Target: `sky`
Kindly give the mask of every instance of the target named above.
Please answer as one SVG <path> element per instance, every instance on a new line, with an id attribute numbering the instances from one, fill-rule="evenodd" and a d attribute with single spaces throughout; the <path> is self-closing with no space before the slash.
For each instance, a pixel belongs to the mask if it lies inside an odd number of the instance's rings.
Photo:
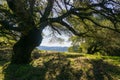
<path id="1" fill-rule="evenodd" d="M 71 42 L 69 42 L 65 41 L 61 43 L 62 42 L 51 42 L 46 39 L 48 38 L 43 39 L 43 40 L 40 46 L 56 46 L 67 47 L 71 46 Z"/>
<path id="2" fill-rule="evenodd" d="M 48 38 L 44 38 L 41 44 L 39 45 L 42 46 L 57 46 L 66 47 L 64 46 L 68 47 L 71 46 L 71 42 L 67 40 L 69 39 L 66 39 L 68 38 L 62 37 L 66 40 L 61 42 L 59 40 L 58 42 L 56 41 L 52 42 L 54 41 L 51 42 Z"/>
<path id="3" fill-rule="evenodd" d="M 41 44 L 39 45 L 42 46 L 56 46 L 67 47 L 71 46 L 71 42 L 69 40 L 69 36 L 63 34 L 61 35 L 56 35 L 56 37 L 52 36 L 52 34 L 49 34 L 51 33 L 47 30 L 49 29 L 47 29 L 43 30 L 43 32 L 44 36 Z"/>

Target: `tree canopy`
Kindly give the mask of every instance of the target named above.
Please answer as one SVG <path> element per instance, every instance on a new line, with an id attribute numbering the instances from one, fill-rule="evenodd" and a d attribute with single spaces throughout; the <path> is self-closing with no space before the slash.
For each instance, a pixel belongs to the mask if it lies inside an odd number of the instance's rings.
<path id="1" fill-rule="evenodd" d="M 32 27 L 35 26 L 39 28 L 45 26 L 49 26 L 56 31 L 60 33 L 60 30 L 67 29 L 74 33 L 76 35 L 80 36 L 89 31 L 86 31 L 86 32 L 75 29 L 75 27 L 78 27 L 79 29 L 82 27 L 74 25 L 75 18 L 76 19 L 81 21 L 77 22 L 80 24 L 84 23 L 83 27 L 86 28 L 87 26 L 88 30 L 90 26 L 89 23 L 90 21 L 92 26 L 98 26 L 103 28 L 107 28 L 119 32 L 120 13 L 120 4 L 119 0 L 6 0 L 8 5 L 9 6 L 1 5 L 0 9 L 1 15 L 1 17 L 0 22 L 3 27 L 3 28 L 11 30 L 18 31 L 24 34 L 25 34 L 30 31 Z M 98 16 L 102 16 L 100 17 L 104 19 L 104 21 L 108 20 L 107 21 L 105 24 L 101 24 L 101 22 L 97 22 L 97 20 L 99 20 Z M 70 20 L 74 21 L 72 22 L 68 21 Z M 109 24 L 111 25 L 108 25 Z M 26 26 L 27 25 L 29 26 Z M 63 26 L 60 26 L 61 25 Z"/>
<path id="2" fill-rule="evenodd" d="M 56 32 L 60 34 L 65 31 L 72 33 L 75 35 L 80 36 L 89 36 L 88 33 L 96 31 L 98 27 L 108 29 L 114 31 L 118 33 L 120 33 L 120 1 L 118 0 L 3 0 L 4 4 L 0 4 L 0 32 L 1 30 L 11 32 L 13 32 L 8 34 L 18 34 L 20 37 L 19 41 L 14 45 L 13 49 L 14 51 L 14 59 L 16 59 L 15 57 L 17 56 L 21 56 L 21 53 L 28 53 L 24 55 L 26 55 L 30 54 L 33 49 L 41 43 L 42 39 L 42 35 L 41 35 L 44 28 L 48 26 Z M 22 61 L 21 60 L 17 60 L 15 61 L 21 62 L 25 62 L 23 59 L 27 57 L 26 56 L 22 56 Z M 29 59 L 25 59 L 26 61 Z M 99 20 L 103 19 L 102 20 L 102 21 Z"/>

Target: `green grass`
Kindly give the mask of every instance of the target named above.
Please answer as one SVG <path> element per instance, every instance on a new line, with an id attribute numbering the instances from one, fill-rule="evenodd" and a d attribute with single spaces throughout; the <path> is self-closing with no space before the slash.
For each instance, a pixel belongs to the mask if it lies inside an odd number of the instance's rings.
<path id="1" fill-rule="evenodd" d="M 66 52 L 66 53 L 48 52 L 43 51 L 41 52 L 36 50 L 35 52 L 34 50 L 34 54 L 32 54 L 33 61 L 28 65 L 10 65 L 10 63 L 8 59 L 6 61 L 5 57 L 1 56 L 5 59 L 1 59 L 0 62 L 0 80 L 119 80 L 120 78 L 120 57 L 107 56 L 95 55 L 91 55 L 80 53 L 72 53 Z M 10 55 L 6 55 L 7 57 L 9 56 L 10 58 Z"/>

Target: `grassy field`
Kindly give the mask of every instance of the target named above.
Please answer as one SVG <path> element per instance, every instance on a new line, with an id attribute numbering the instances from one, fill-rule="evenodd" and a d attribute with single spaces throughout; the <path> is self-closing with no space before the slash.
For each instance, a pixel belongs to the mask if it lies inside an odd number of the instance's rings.
<path id="1" fill-rule="evenodd" d="M 0 50 L 0 80 L 120 80 L 120 57 L 105 56 L 97 55 L 90 55 L 79 53 L 71 53 L 65 52 L 67 53 L 50 52 L 46 52 L 34 51 L 32 55 L 33 61 L 28 65 L 10 65 L 11 50 Z"/>

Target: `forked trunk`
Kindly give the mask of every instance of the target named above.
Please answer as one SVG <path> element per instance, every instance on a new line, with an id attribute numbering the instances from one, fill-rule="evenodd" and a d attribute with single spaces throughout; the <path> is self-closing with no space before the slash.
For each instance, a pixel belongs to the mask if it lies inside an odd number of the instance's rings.
<path id="1" fill-rule="evenodd" d="M 31 60 L 31 53 L 35 47 L 39 45 L 41 43 L 42 39 L 42 34 L 41 36 L 42 31 L 37 29 L 38 28 L 35 28 L 31 30 L 28 34 L 29 35 L 23 36 L 22 36 L 18 42 L 13 46 L 13 50 L 14 52 L 12 56 L 12 60 L 11 63 L 14 64 L 28 64 Z"/>

